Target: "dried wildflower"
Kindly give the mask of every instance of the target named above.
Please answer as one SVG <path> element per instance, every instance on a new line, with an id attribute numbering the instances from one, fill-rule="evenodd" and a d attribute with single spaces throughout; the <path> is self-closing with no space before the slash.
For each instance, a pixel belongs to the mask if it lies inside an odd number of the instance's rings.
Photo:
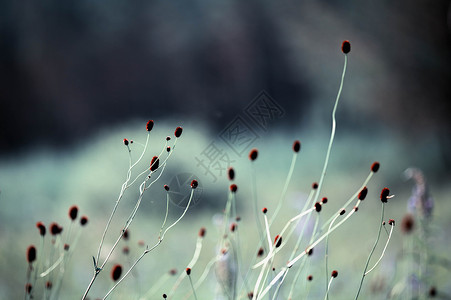
<path id="1" fill-rule="evenodd" d="M 231 166 L 228 170 L 228 177 L 230 181 L 233 181 L 235 177 L 235 172 L 233 168 Z"/>
<path id="2" fill-rule="evenodd" d="M 27 260 L 29 264 L 33 263 L 36 259 L 36 249 L 34 245 L 32 245 L 28 247 L 27 252 Z"/>
<path id="3" fill-rule="evenodd" d="M 191 273 L 191 268 L 186 268 L 186 274 L 189 276 Z"/>
<path id="4" fill-rule="evenodd" d="M 32 289 L 32 285 L 29 283 L 28 282 L 25 286 L 25 290 L 27 294 L 31 294 Z"/>
<path id="5" fill-rule="evenodd" d="M 328 202 L 328 198 L 327 197 L 323 197 L 321 201 L 322 204 L 326 204 Z"/>
<path id="6" fill-rule="evenodd" d="M 150 132 L 152 129 L 154 125 L 154 121 L 153 120 L 149 120 L 146 125 L 146 130 Z"/>
<path id="7" fill-rule="evenodd" d="M 258 150 L 256 148 L 252 149 L 249 153 L 249 158 L 251 161 L 255 161 L 257 159 L 258 155 Z"/>
<path id="8" fill-rule="evenodd" d="M 414 217 L 413 215 L 409 213 L 404 216 L 401 223 L 401 231 L 405 234 L 410 234 L 413 230 L 415 226 L 415 222 Z"/>
<path id="9" fill-rule="evenodd" d="M 37 221 L 36 226 L 39 230 L 41 236 L 44 237 L 46 233 L 46 229 L 45 225 L 41 222 L 38 222 Z"/>
<path id="10" fill-rule="evenodd" d="M 260 257 L 264 254 L 264 249 L 261 247 L 260 247 L 257 253 L 257 256 Z"/>
<path id="11" fill-rule="evenodd" d="M 176 138 L 179 138 L 181 135 L 183 130 L 182 127 L 180 127 L 180 126 L 176 128 L 174 134 Z"/>
<path id="12" fill-rule="evenodd" d="M 117 281 L 121 276 L 122 272 L 122 266 L 118 264 L 116 264 L 112 269 L 111 273 L 111 277 L 113 281 Z"/>
<path id="13" fill-rule="evenodd" d="M 45 286 L 47 287 L 45 288 L 50 290 L 52 287 L 52 282 L 51 281 L 47 281 Z"/>
<path id="14" fill-rule="evenodd" d="M 49 229 L 51 234 L 55 236 L 56 235 L 60 234 L 63 230 L 63 228 L 56 223 L 51 223 Z"/>
<path id="15" fill-rule="evenodd" d="M 235 232 L 236 228 L 237 228 L 237 224 L 236 223 L 232 223 L 230 226 L 230 230 L 231 232 Z"/>
<path id="16" fill-rule="evenodd" d="M 193 179 L 190 185 L 192 189 L 196 189 L 198 186 L 198 181 L 194 179 L 194 181 Z"/>
<path id="17" fill-rule="evenodd" d="M 205 227 L 202 227 L 199 231 L 198 236 L 203 238 L 205 236 L 206 232 L 206 231 Z"/>
<path id="18" fill-rule="evenodd" d="M 315 181 L 312 185 L 312 189 L 314 189 L 314 190 L 318 189 L 318 183 L 316 182 Z"/>
<path id="19" fill-rule="evenodd" d="M 69 251 L 70 247 L 70 245 L 66 243 L 66 245 L 65 243 L 63 248 L 65 251 Z"/>
<path id="20" fill-rule="evenodd" d="M 129 240 L 129 230 L 128 229 L 124 231 L 123 234 L 123 239 L 125 240 Z"/>
<path id="21" fill-rule="evenodd" d="M 262 210 L 263 214 L 266 214 L 268 210 L 267 209 L 265 206 Z"/>
<path id="22" fill-rule="evenodd" d="M 232 184 L 231 186 L 230 184 L 230 190 L 232 193 L 236 193 L 237 189 L 237 185 L 236 184 Z"/>
<path id="23" fill-rule="evenodd" d="M 73 221 L 77 218 L 78 212 L 78 207 L 75 205 L 71 207 L 70 208 L 68 213 L 71 220 Z"/>
<path id="24" fill-rule="evenodd" d="M 308 281 L 312 281 L 313 280 L 313 276 L 312 275 L 308 275 L 307 278 Z"/>
<path id="25" fill-rule="evenodd" d="M 82 216 L 80 219 L 80 224 L 81 226 L 85 226 L 88 222 L 88 217 L 86 216 Z"/>
<path id="26" fill-rule="evenodd" d="M 280 247 L 280 246 L 282 242 L 282 236 L 277 235 L 275 238 L 274 243 L 276 248 Z"/>
<path id="27" fill-rule="evenodd" d="M 380 198 L 383 203 L 387 203 L 388 202 L 388 198 L 390 193 L 390 190 L 386 187 L 382 189 L 381 193 Z"/>
<path id="28" fill-rule="evenodd" d="M 338 271 L 337 270 L 333 270 L 331 274 L 332 277 L 335 278 L 338 276 Z"/>
<path id="29" fill-rule="evenodd" d="M 393 219 L 389 219 L 388 224 L 392 226 L 396 225 L 395 224 L 395 220 Z"/>
<path id="30" fill-rule="evenodd" d="M 159 166 L 159 160 L 158 156 L 154 156 L 151 161 L 150 166 L 150 170 L 153 172 L 157 170 Z"/>
<path id="31" fill-rule="evenodd" d="M 165 190 L 168 191 L 170 190 L 169 186 L 165 184 L 164 187 Z"/>
<path id="32" fill-rule="evenodd" d="M 343 53 L 346 54 L 348 54 L 349 53 L 351 49 L 351 45 L 349 41 L 348 40 L 344 40 L 346 41 L 343 41 L 342 46 L 341 48 Z"/>
<path id="33" fill-rule="evenodd" d="M 299 152 L 301 148 L 301 144 L 299 140 L 298 140 L 294 141 L 294 142 L 292 147 L 294 152 L 297 153 Z"/>
<path id="34" fill-rule="evenodd" d="M 169 137 L 168 135 L 166 138 L 166 141 L 170 141 L 171 139 L 170 135 Z"/>
<path id="35" fill-rule="evenodd" d="M 124 145 L 127 146 L 129 145 L 129 143 L 128 139 L 124 138 L 123 141 Z"/>
<path id="36" fill-rule="evenodd" d="M 366 198 L 368 191 L 367 187 L 365 187 L 359 192 L 358 197 L 358 198 L 361 202 L 362 201 Z"/>
<path id="37" fill-rule="evenodd" d="M 344 215 L 346 211 L 344 210 L 346 209 L 342 209 L 339 214 L 342 215 Z"/>
<path id="38" fill-rule="evenodd" d="M 322 208 L 322 206 L 320 202 L 316 202 L 314 206 L 315 206 L 315 210 L 318 212 L 320 212 Z"/>
<path id="39" fill-rule="evenodd" d="M 376 162 L 373 163 L 371 167 L 371 171 L 374 173 L 375 173 L 379 170 L 380 166 L 380 163 L 376 161 Z"/>

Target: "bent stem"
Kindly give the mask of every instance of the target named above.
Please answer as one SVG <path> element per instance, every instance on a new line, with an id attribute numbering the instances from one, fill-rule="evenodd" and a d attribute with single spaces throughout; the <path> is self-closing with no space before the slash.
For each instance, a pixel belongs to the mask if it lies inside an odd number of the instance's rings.
<path id="1" fill-rule="evenodd" d="M 384 210 L 385 206 L 383 202 L 382 201 L 381 219 L 377 237 L 373 247 L 368 257 L 363 273 L 358 290 L 358 291 L 355 297 L 355 300 L 357 300 L 359 296 L 364 279 L 367 274 L 367 270 L 369 265 L 369 263 L 379 241 L 382 228 L 382 226 L 384 215 Z"/>

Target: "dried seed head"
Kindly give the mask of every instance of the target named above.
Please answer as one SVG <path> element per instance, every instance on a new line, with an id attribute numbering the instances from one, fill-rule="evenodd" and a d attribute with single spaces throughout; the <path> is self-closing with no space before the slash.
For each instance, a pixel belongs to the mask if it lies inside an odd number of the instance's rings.
<path id="1" fill-rule="evenodd" d="M 168 135 L 166 138 L 166 141 L 170 141 L 171 139 L 170 135 L 169 137 Z"/>
<path id="2" fill-rule="evenodd" d="M 266 214 L 268 210 L 267 209 L 265 206 L 262 210 L 263 214 Z"/>
<path id="3" fill-rule="evenodd" d="M 231 232 L 235 232 L 236 228 L 237 228 L 237 224 L 236 223 L 232 223 L 230 226 L 230 230 Z"/>
<path id="4" fill-rule="evenodd" d="M 48 288 L 50 290 L 52 287 L 52 282 L 51 281 L 47 281 L 45 286 L 47 290 Z"/>
<path id="5" fill-rule="evenodd" d="M 149 133 L 151 131 L 154 125 L 154 121 L 153 120 L 149 120 L 146 125 L 146 129 Z"/>
<path id="6" fill-rule="evenodd" d="M 26 294 L 31 294 L 32 289 L 32 285 L 29 283 L 28 282 L 25 286 L 25 290 Z"/>
<path id="7" fill-rule="evenodd" d="M 351 45 L 349 41 L 348 40 L 344 40 L 346 41 L 343 41 L 342 46 L 341 48 L 343 53 L 346 54 L 348 54 L 349 53 L 351 49 Z"/>
<path id="8" fill-rule="evenodd" d="M 251 161 L 255 161 L 257 159 L 258 155 L 258 150 L 256 148 L 252 149 L 249 153 L 249 158 Z"/>
<path id="9" fill-rule="evenodd" d="M 308 248 L 306 249 L 306 253 L 309 257 L 310 256 L 313 254 L 313 248 Z"/>
<path id="10" fill-rule="evenodd" d="M 78 212 L 78 207 L 75 205 L 71 207 L 70 208 L 68 213 L 71 220 L 73 221 L 77 218 Z"/>
<path id="11" fill-rule="evenodd" d="M 165 190 L 168 191 L 170 190 L 169 186 L 165 184 L 164 187 Z"/>
<path id="12" fill-rule="evenodd" d="M 81 226 L 85 226 L 88 222 L 88 217 L 86 216 L 82 216 L 80 220 L 80 222 Z"/>
<path id="13" fill-rule="evenodd" d="M 376 161 L 376 162 L 373 163 L 371 167 L 371 171 L 375 173 L 379 170 L 380 166 L 380 163 Z"/>
<path id="14" fill-rule="evenodd" d="M 232 193 L 236 193 L 237 189 L 237 185 L 236 184 L 232 184 L 231 186 L 230 184 L 230 190 Z"/>
<path id="15" fill-rule="evenodd" d="M 44 237 L 46 233 L 46 229 L 45 225 L 41 222 L 38 222 L 37 221 L 36 226 L 39 230 L 41 236 Z"/>
<path id="16" fill-rule="evenodd" d="M 338 276 L 338 271 L 337 270 L 333 270 L 331 274 L 332 277 L 335 278 Z"/>
<path id="17" fill-rule="evenodd" d="M 111 273 L 111 277 L 113 281 L 117 281 L 121 277 L 122 271 L 122 266 L 118 264 L 116 264 L 112 269 Z"/>
<path id="18" fill-rule="evenodd" d="M 180 126 L 176 128 L 174 134 L 176 138 L 179 138 L 181 135 L 183 130 L 182 127 L 180 127 Z"/>
<path id="19" fill-rule="evenodd" d="M 437 290 L 435 286 L 431 286 L 429 290 L 429 295 L 430 297 L 434 297 L 437 296 Z"/>
<path id="20" fill-rule="evenodd" d="M 314 190 L 318 189 L 318 183 L 316 182 L 315 181 L 312 185 L 312 189 L 314 189 Z"/>
<path id="21" fill-rule="evenodd" d="M 401 225 L 401 231 L 405 234 L 410 234 L 413 230 L 415 226 L 415 222 L 414 218 L 412 214 L 407 214 L 403 217 Z"/>
<path id="22" fill-rule="evenodd" d="M 238 222 L 241 221 L 241 217 L 239 216 L 238 216 L 234 219 Z"/>
<path id="23" fill-rule="evenodd" d="M 247 294 L 248 298 L 249 299 L 253 299 L 253 292 L 252 291 Z"/>
<path id="24" fill-rule="evenodd" d="M 275 238 L 274 243 L 276 248 L 280 247 L 280 246 L 282 242 L 282 236 L 277 235 Z"/>
<path id="25" fill-rule="evenodd" d="M 198 235 L 198 236 L 203 238 L 205 236 L 206 232 L 206 228 L 205 227 L 201 227 L 203 228 L 200 228 Z"/>
<path id="26" fill-rule="evenodd" d="M 162 295 L 164 299 L 167 299 L 167 295 L 165 294 Z"/>
<path id="27" fill-rule="evenodd" d="M 353 208 L 355 212 L 357 212 L 359 208 L 357 207 L 359 206 L 354 206 L 354 208 Z"/>
<path id="28" fill-rule="evenodd" d="M 171 147 L 169 145 L 166 149 L 167 152 L 169 153 L 171 151 Z"/>
<path id="29" fill-rule="evenodd" d="M 64 243 L 64 249 L 65 251 L 69 251 L 70 247 L 70 245 L 66 243 L 65 245 Z"/>
<path id="30" fill-rule="evenodd" d="M 264 254 L 264 250 L 261 246 L 258 251 L 257 256 L 260 257 Z"/>
<path id="31" fill-rule="evenodd" d="M 129 143 L 128 139 L 124 138 L 123 141 L 124 145 L 127 146 L 129 145 Z"/>
<path id="32" fill-rule="evenodd" d="M 388 202 L 388 198 L 390 191 L 389 189 L 385 187 L 385 188 L 382 189 L 381 193 L 380 198 L 383 203 L 387 203 Z"/>
<path id="33" fill-rule="evenodd" d="M 36 259 L 36 249 L 34 245 L 32 245 L 28 247 L 27 252 L 27 260 L 29 264 L 33 263 Z"/>
<path id="34" fill-rule="evenodd" d="M 299 152 L 301 148 L 301 144 L 299 140 L 298 140 L 294 141 L 294 142 L 292 147 L 294 152 L 297 153 Z"/>
<path id="35" fill-rule="evenodd" d="M 150 166 L 150 170 L 153 172 L 157 170 L 159 166 L 159 160 L 158 156 L 154 156 L 151 161 Z"/>
<path id="36" fill-rule="evenodd" d="M 186 274 L 189 276 L 191 273 L 191 268 L 186 268 Z"/>
<path id="37" fill-rule="evenodd" d="M 61 233 L 63 229 L 63 228 L 56 223 L 51 223 L 49 229 L 51 234 L 53 235 L 57 235 Z"/>
<path id="38" fill-rule="evenodd" d="M 228 170 L 228 177 L 230 181 L 233 181 L 235 177 L 235 172 L 233 168 L 231 166 Z"/>
<path id="39" fill-rule="evenodd" d="M 323 203 L 321 204 L 326 204 L 328 202 L 328 198 L 327 197 L 323 197 L 321 201 Z"/>
<path id="40" fill-rule="evenodd" d="M 366 186 L 359 192 L 358 197 L 358 199 L 362 201 L 366 198 L 368 191 L 367 187 Z"/>
<path id="41" fill-rule="evenodd" d="M 340 215 L 344 215 L 346 211 L 344 210 L 346 209 L 342 209 L 340 212 Z"/>
<path id="42" fill-rule="evenodd" d="M 192 189 L 196 189 L 198 186 L 198 181 L 194 179 L 195 180 L 192 180 L 191 184 L 190 184 Z"/>
<path id="43" fill-rule="evenodd" d="M 312 275 L 308 275 L 307 278 L 308 281 L 312 281 L 313 280 L 313 276 Z"/>
<path id="44" fill-rule="evenodd" d="M 318 212 L 320 212 L 322 207 L 320 202 L 316 202 L 315 205 L 315 210 Z"/>
<path id="45" fill-rule="evenodd" d="M 393 219 L 389 219 L 388 224 L 392 226 L 396 225 L 395 224 L 395 220 Z"/>
<path id="46" fill-rule="evenodd" d="M 124 231 L 123 234 L 123 238 L 124 240 L 128 240 L 129 238 L 129 230 L 128 229 Z"/>

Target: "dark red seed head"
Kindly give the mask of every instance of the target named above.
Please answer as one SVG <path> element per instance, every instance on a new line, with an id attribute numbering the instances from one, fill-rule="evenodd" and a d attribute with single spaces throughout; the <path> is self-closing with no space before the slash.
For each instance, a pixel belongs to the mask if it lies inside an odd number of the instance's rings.
<path id="1" fill-rule="evenodd" d="M 32 289 L 32 285 L 29 283 L 28 282 L 25 286 L 25 290 L 27 294 L 31 294 Z"/>
<path id="2" fill-rule="evenodd" d="M 393 219 L 389 219 L 388 224 L 392 226 L 396 225 L 395 224 L 395 220 Z"/>
<path id="3" fill-rule="evenodd" d="M 236 223 L 232 223 L 230 226 L 230 230 L 231 232 L 235 232 L 236 228 L 237 228 L 237 224 Z"/>
<path id="4" fill-rule="evenodd" d="M 346 209 L 342 209 L 340 212 L 340 215 L 344 215 L 346 211 L 344 210 Z"/>
<path id="5" fill-rule="evenodd" d="M 167 152 L 169 153 L 171 151 L 171 147 L 169 145 L 166 149 Z"/>
<path id="6" fill-rule="evenodd" d="M 265 206 L 262 210 L 263 214 L 266 214 L 267 213 L 267 209 Z"/>
<path id="7" fill-rule="evenodd" d="M 342 49 L 342 51 L 344 54 L 348 54 L 351 50 L 351 45 L 349 41 L 348 40 L 344 40 L 346 41 L 343 41 L 341 49 Z"/>
<path id="8" fill-rule="evenodd" d="M 354 208 L 353 208 L 355 212 L 357 212 L 359 208 L 357 207 L 359 206 L 354 206 Z"/>
<path id="9" fill-rule="evenodd" d="M 331 274 L 332 277 L 335 278 L 338 276 L 338 271 L 337 270 L 333 270 Z"/>
<path id="10" fill-rule="evenodd" d="M 323 197 L 321 201 L 323 203 L 321 204 L 326 204 L 328 202 L 328 198 L 327 197 Z"/>
<path id="11" fill-rule="evenodd" d="M 191 268 L 186 268 L 186 274 L 189 276 L 191 273 Z"/>
<path id="12" fill-rule="evenodd" d="M 69 251 L 70 247 L 70 245 L 66 243 L 65 245 L 64 243 L 64 249 L 65 251 Z"/>
<path id="13" fill-rule="evenodd" d="M 112 269 L 111 273 L 111 277 L 113 281 L 117 281 L 121 277 L 122 271 L 122 266 L 118 264 L 116 264 Z"/>
<path id="14" fill-rule="evenodd" d="M 313 254 L 313 248 L 308 248 L 306 249 L 306 253 L 309 257 L 310 256 Z"/>
<path id="15" fill-rule="evenodd" d="M 437 290 L 435 286 L 431 286 L 433 287 L 430 287 L 429 292 L 429 296 L 432 297 L 436 297 L 437 295 Z"/>
<path id="16" fill-rule="evenodd" d="M 177 270 L 175 269 L 171 269 L 169 272 L 170 275 L 173 276 L 177 274 Z"/>
<path id="17" fill-rule="evenodd" d="M 401 229 L 404 234 L 410 234 L 413 230 L 415 226 L 415 222 L 414 218 L 412 214 L 407 214 L 403 217 L 401 225 Z"/>
<path id="18" fill-rule="evenodd" d="M 123 234 L 123 238 L 124 240 L 128 240 L 129 238 L 129 233 L 128 229 L 124 231 Z"/>
<path id="19" fill-rule="evenodd" d="M 258 251 L 257 256 L 260 257 L 264 254 L 264 250 L 261 246 Z"/>
<path id="20" fill-rule="evenodd" d="M 308 275 L 307 278 L 308 281 L 312 281 L 313 280 L 313 276 L 312 275 Z"/>
<path id="21" fill-rule="evenodd" d="M 176 128 L 174 134 L 176 138 L 179 138 L 181 135 L 183 130 L 182 127 L 180 127 L 180 126 Z"/>
<path id="22" fill-rule="evenodd" d="M 52 287 L 52 282 L 51 281 L 47 281 L 46 284 L 46 289 L 51 289 Z"/>
<path id="23" fill-rule="evenodd" d="M 168 135 L 166 138 L 166 141 L 170 141 L 171 139 L 170 135 L 169 137 Z"/>
<path id="24" fill-rule="evenodd" d="M 85 226 L 88 222 L 88 217 L 86 216 L 82 216 L 80 220 L 80 224 L 81 226 Z"/>
<path id="25" fill-rule="evenodd" d="M 282 242 L 282 236 L 278 235 L 275 237 L 274 243 L 276 248 L 280 247 L 280 246 Z"/>
<path id="26" fill-rule="evenodd" d="M 36 259 L 36 249 L 34 245 L 32 245 L 28 247 L 27 252 L 27 260 L 29 264 L 33 263 Z"/>
<path id="27" fill-rule="evenodd" d="M 36 226 L 39 230 L 41 236 L 45 236 L 46 232 L 46 228 L 44 224 L 42 222 L 38 222 L 37 221 Z"/>
<path id="28" fill-rule="evenodd" d="M 150 165 L 150 169 L 152 172 L 157 170 L 159 166 L 159 160 L 158 156 L 154 156 L 151 161 Z"/>
<path id="29" fill-rule="evenodd" d="M 388 201 L 388 197 L 387 199 L 388 195 L 389 197 L 390 191 L 389 189 L 385 187 L 385 188 L 382 189 L 381 193 L 380 198 L 383 203 L 387 203 Z"/>
<path id="30" fill-rule="evenodd" d="M 255 161 L 257 159 L 258 155 L 258 150 L 256 148 L 252 149 L 249 153 L 249 158 L 251 161 Z"/>
<path id="31" fill-rule="evenodd" d="M 153 120 L 149 120 L 146 125 L 146 130 L 150 132 L 153 128 L 154 124 L 154 121 Z"/>
<path id="32" fill-rule="evenodd" d="M 301 148 L 301 144 L 299 140 L 295 140 L 297 141 L 294 141 L 292 148 L 295 153 L 298 153 L 299 152 Z"/>
<path id="33" fill-rule="evenodd" d="M 129 145 L 129 143 L 128 139 L 124 138 L 123 141 L 124 145 L 127 146 Z"/>
<path id="34" fill-rule="evenodd" d="M 366 198 L 368 191 L 367 187 L 365 187 L 359 192 L 358 197 L 358 199 L 362 201 Z"/>
<path id="35" fill-rule="evenodd" d="M 206 232 L 206 228 L 205 227 L 201 227 L 203 228 L 200 228 L 198 235 L 198 236 L 203 238 L 205 236 Z"/>
<path id="36" fill-rule="evenodd" d="M 379 170 L 380 166 L 380 163 L 376 161 L 376 162 L 373 163 L 371 167 L 371 171 L 375 173 Z"/>
<path id="37" fill-rule="evenodd" d="M 70 208 L 68 213 L 71 220 L 73 221 L 77 218 L 78 212 L 78 207 L 75 205 L 71 207 Z"/>
<path id="38" fill-rule="evenodd" d="M 165 184 L 164 187 L 165 190 L 168 191 L 170 190 L 169 186 Z"/>
<path id="39" fill-rule="evenodd" d="M 196 189 L 198 186 L 198 181 L 194 179 L 195 180 L 192 180 L 191 184 L 190 184 L 192 189 Z"/>
<path id="40" fill-rule="evenodd" d="M 165 294 L 162 295 L 164 299 L 167 299 L 167 295 Z"/>
<path id="41" fill-rule="evenodd" d="M 60 227 L 57 223 L 51 223 L 49 229 L 51 234 L 53 235 L 57 235 L 61 233 L 63 229 L 64 228 Z"/>
<path id="42" fill-rule="evenodd" d="M 320 202 L 316 202 L 315 205 L 315 210 L 318 212 L 320 212 L 322 207 Z"/>
<path id="43" fill-rule="evenodd" d="M 318 189 L 318 183 L 316 182 L 315 181 L 312 185 L 312 189 L 314 189 L 314 190 Z"/>
<path id="44" fill-rule="evenodd" d="M 235 172 L 233 168 L 231 166 L 228 170 L 228 177 L 230 181 L 233 181 L 235 177 Z"/>
<path id="45" fill-rule="evenodd" d="M 230 184 L 230 190 L 232 193 L 236 193 L 237 189 L 237 185 L 236 184 L 232 184 L 231 186 Z"/>

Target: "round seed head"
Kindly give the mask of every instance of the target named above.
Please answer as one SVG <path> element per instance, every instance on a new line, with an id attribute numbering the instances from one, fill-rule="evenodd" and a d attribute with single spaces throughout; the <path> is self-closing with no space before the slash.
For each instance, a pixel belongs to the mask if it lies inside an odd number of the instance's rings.
<path id="1" fill-rule="evenodd" d="M 318 183 L 316 182 L 315 181 L 312 185 L 312 189 L 314 189 L 314 190 L 318 189 Z"/>
<path id="2" fill-rule="evenodd" d="M 36 226 L 39 230 L 41 236 L 44 237 L 46 233 L 46 229 L 45 225 L 41 222 L 38 222 L 37 221 Z"/>
<path id="3" fill-rule="evenodd" d="M 34 245 L 32 245 L 28 247 L 27 252 L 27 260 L 29 264 L 33 263 L 36 259 L 36 249 Z"/>
<path id="4" fill-rule="evenodd" d="M 159 166 L 159 160 L 158 156 L 154 156 L 151 161 L 150 168 L 150 169 L 152 172 L 157 170 Z"/>
<path id="5" fill-rule="evenodd" d="M 306 253 L 309 257 L 310 256 L 313 254 L 313 248 L 308 248 L 306 249 Z"/>
<path id="6" fill-rule="evenodd" d="M 307 278 L 308 281 L 312 281 L 313 280 L 313 276 L 312 275 L 308 275 Z"/>
<path id="7" fill-rule="evenodd" d="M 53 235 L 57 235 L 61 233 L 63 229 L 63 228 L 56 223 L 52 223 L 51 225 L 50 223 L 50 233 Z"/>
<path id="8" fill-rule="evenodd" d="M 264 250 L 261 246 L 258 251 L 257 256 L 260 257 L 264 254 Z"/>
<path id="9" fill-rule="evenodd" d="M 28 282 L 25 286 L 26 295 L 27 294 L 31 294 L 32 289 L 32 285 L 29 283 Z"/>
<path id="10" fill-rule="evenodd" d="M 358 199 L 362 201 L 366 198 L 368 191 L 367 187 L 365 187 L 359 192 L 358 197 Z"/>
<path id="11" fill-rule="evenodd" d="M 237 185 L 236 184 L 232 184 L 231 186 L 230 184 L 230 190 L 232 193 L 236 193 L 237 189 Z"/>
<path id="12" fill-rule="evenodd" d="M 258 150 L 256 148 L 252 149 L 249 153 L 249 158 L 251 161 L 255 161 L 257 159 L 258 155 Z"/>
<path id="13" fill-rule="evenodd" d="M 128 139 L 124 138 L 123 141 L 124 145 L 127 146 L 129 145 L 129 143 Z"/>
<path id="14" fill-rule="evenodd" d="M 390 193 L 390 190 L 386 187 L 382 189 L 381 193 L 380 198 L 383 203 L 387 203 L 388 201 L 388 197 Z"/>
<path id="15" fill-rule="evenodd" d="M 192 180 L 191 184 L 190 184 L 192 189 L 196 189 L 198 186 L 198 181 L 194 179 L 195 180 Z"/>
<path id="16" fill-rule="evenodd" d="M 321 204 L 326 204 L 328 202 L 328 198 L 327 197 L 323 197 L 321 201 L 323 203 Z"/>
<path id="17" fill-rule="evenodd" d="M 298 140 L 294 141 L 294 142 L 292 147 L 294 152 L 297 153 L 299 152 L 301 148 L 301 144 L 299 140 Z"/>
<path id="18" fill-rule="evenodd" d="M 166 151 L 169 153 L 171 151 L 171 147 L 169 146 L 167 146 Z"/>
<path id="19" fill-rule="evenodd" d="M 88 217 L 86 216 L 82 216 L 80 220 L 80 224 L 81 226 L 85 226 L 88 222 Z"/>
<path id="20" fill-rule="evenodd" d="M 186 274 L 189 276 L 191 273 L 191 268 L 186 268 Z"/>
<path id="21" fill-rule="evenodd" d="M 129 238 L 129 230 L 128 229 L 124 231 L 123 234 L 123 239 L 127 241 Z"/>
<path id="22" fill-rule="evenodd" d="M 409 234 L 413 231 L 415 226 L 415 222 L 414 218 L 412 214 L 407 214 L 403 217 L 401 225 L 401 231 L 405 234 Z"/>
<path id="23" fill-rule="evenodd" d="M 376 162 L 373 163 L 371 167 L 371 171 L 375 173 L 379 170 L 380 166 L 380 163 L 376 161 Z"/>
<path id="24" fill-rule="evenodd" d="M 69 251 L 70 247 L 70 245 L 66 243 L 65 245 L 64 243 L 64 249 L 65 251 Z"/>
<path id="25" fill-rule="evenodd" d="M 388 224 L 392 226 L 396 225 L 395 224 L 395 220 L 393 219 L 389 219 Z"/>
<path id="26" fill-rule="evenodd" d="M 169 186 L 165 184 L 164 187 L 165 190 L 168 191 L 170 190 Z"/>
<path id="27" fill-rule="evenodd" d="M 316 202 L 315 205 L 315 210 L 318 212 L 320 212 L 322 207 L 320 202 Z"/>
<path id="28" fill-rule="evenodd" d="M 121 277 L 122 271 L 122 266 L 118 264 L 116 264 L 112 269 L 111 273 L 111 277 L 113 281 L 117 281 Z"/>
<path id="29" fill-rule="evenodd" d="M 167 299 L 167 295 L 165 294 L 162 295 L 164 299 Z"/>
<path id="30" fill-rule="evenodd" d="M 266 214 L 267 213 L 267 209 L 265 206 L 262 210 L 263 214 Z"/>
<path id="31" fill-rule="evenodd" d="M 78 212 L 78 207 L 75 205 L 71 207 L 70 208 L 68 213 L 71 220 L 73 221 L 77 218 Z"/>
<path id="32" fill-rule="evenodd" d="M 228 170 L 228 177 L 230 181 L 233 181 L 235 177 L 235 172 L 233 168 L 231 166 Z"/>
<path id="33" fill-rule="evenodd" d="M 49 289 L 49 291 L 52 287 L 52 282 L 51 281 L 47 281 L 46 284 L 46 289 Z"/>
<path id="34" fill-rule="evenodd" d="M 166 138 L 166 141 L 170 141 L 171 139 L 170 135 L 169 137 L 168 135 Z"/>
<path id="35" fill-rule="evenodd" d="M 333 270 L 331 274 L 332 277 L 335 278 L 338 276 L 338 271 L 337 270 Z"/>
<path id="36" fill-rule="evenodd" d="M 429 295 L 430 297 L 434 297 L 437 296 L 437 290 L 435 286 L 431 286 L 429 290 Z"/>
<path id="37" fill-rule="evenodd" d="M 203 228 L 200 228 L 198 235 L 198 236 L 203 238 L 205 236 L 206 232 L 206 228 L 205 227 L 201 227 Z"/>
<path id="38" fill-rule="evenodd" d="M 277 235 L 275 238 L 274 243 L 276 248 L 280 247 L 280 246 L 282 242 L 282 236 Z"/>
<path id="39" fill-rule="evenodd" d="M 359 206 L 354 206 L 354 208 L 353 208 L 355 212 L 357 212 L 359 208 L 357 207 Z"/>
<path id="40" fill-rule="evenodd" d="M 154 125 L 154 121 L 153 120 L 149 120 L 146 125 L 146 129 L 149 133 L 151 131 Z"/>
<path id="41" fill-rule="evenodd" d="M 237 224 L 236 223 L 232 223 L 230 226 L 230 230 L 231 232 L 235 232 L 236 228 L 237 228 Z"/>
<path id="42" fill-rule="evenodd" d="M 176 138 L 179 138 L 181 135 L 183 130 L 182 127 L 180 127 L 180 126 L 176 128 L 174 134 Z"/>
<path id="43" fill-rule="evenodd" d="M 341 48 L 343 53 L 346 54 L 348 54 L 349 53 L 351 49 L 351 45 L 349 41 L 348 40 L 344 40 L 346 41 L 343 41 L 342 46 Z"/>
<path id="44" fill-rule="evenodd" d="M 342 209 L 340 212 L 340 215 L 344 215 L 346 211 L 344 210 L 346 209 Z"/>

